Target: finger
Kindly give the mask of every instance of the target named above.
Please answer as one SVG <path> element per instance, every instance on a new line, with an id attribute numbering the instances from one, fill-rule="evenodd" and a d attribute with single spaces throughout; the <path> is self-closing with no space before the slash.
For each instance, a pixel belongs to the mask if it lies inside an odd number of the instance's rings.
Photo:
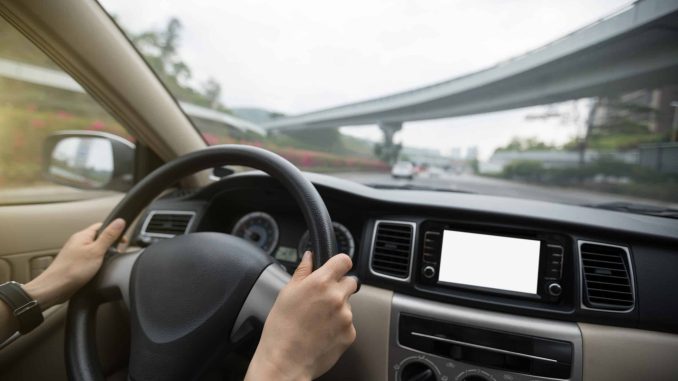
<path id="1" fill-rule="evenodd" d="M 316 271 L 321 275 L 328 275 L 334 279 L 341 279 L 352 267 L 352 262 L 349 256 L 345 254 L 341 253 L 331 257 L 324 265 Z"/>
<path id="2" fill-rule="evenodd" d="M 100 234 L 95 243 L 100 246 L 104 250 L 108 249 L 109 247 L 113 245 L 123 232 L 125 228 L 125 222 L 122 218 L 118 218 L 109 224 Z"/>
<path id="3" fill-rule="evenodd" d="M 357 278 L 353 276 L 344 276 L 339 282 L 339 287 L 342 291 L 346 298 L 347 298 L 354 294 L 358 289 L 358 285 Z"/>
<path id="4" fill-rule="evenodd" d="M 361 281 L 359 277 L 353 272 L 352 272 L 347 275 L 347 276 L 352 278 L 356 281 L 357 287 L 355 291 L 353 292 L 355 293 L 359 292 L 361 288 Z"/>
<path id="5" fill-rule="evenodd" d="M 129 240 L 127 236 L 123 235 L 120 239 L 117 247 L 116 248 L 117 251 L 119 252 L 123 252 L 127 247 L 129 243 Z"/>
<path id="6" fill-rule="evenodd" d="M 303 256 L 302 259 L 294 273 L 292 277 L 292 281 L 297 281 L 302 280 L 312 273 L 313 267 L 313 263 L 312 256 L 310 251 L 306 251 Z"/>
<path id="7" fill-rule="evenodd" d="M 75 234 L 80 234 L 82 237 L 90 242 L 94 241 L 96 237 L 96 235 L 102 224 L 103 223 L 99 222 L 93 224 L 88 227 L 77 233 Z"/>

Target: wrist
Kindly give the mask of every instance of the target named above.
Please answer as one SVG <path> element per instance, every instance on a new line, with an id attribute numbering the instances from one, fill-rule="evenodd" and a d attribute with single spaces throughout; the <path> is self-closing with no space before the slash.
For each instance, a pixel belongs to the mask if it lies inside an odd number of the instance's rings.
<path id="1" fill-rule="evenodd" d="M 60 288 L 59 283 L 50 281 L 47 277 L 43 277 L 41 273 L 41 275 L 22 286 L 25 292 L 29 294 L 29 296 L 38 302 L 38 303 L 43 311 L 53 306 L 62 302 L 59 297 L 60 292 L 58 291 Z"/>
<path id="2" fill-rule="evenodd" d="M 302 365 L 292 362 L 276 353 L 270 353 L 261 350 L 261 344 L 257 349 L 248 369 L 245 381 L 277 380 L 282 381 L 311 381 L 312 377 L 307 373 Z"/>

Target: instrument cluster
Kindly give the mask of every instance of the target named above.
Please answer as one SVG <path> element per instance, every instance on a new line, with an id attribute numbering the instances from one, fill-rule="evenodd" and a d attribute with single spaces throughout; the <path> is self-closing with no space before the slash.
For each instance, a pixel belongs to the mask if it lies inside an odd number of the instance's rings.
<path id="1" fill-rule="evenodd" d="M 311 249 L 312 245 L 308 229 L 300 236 L 296 248 L 279 245 L 280 239 L 281 231 L 277 221 L 274 217 L 267 213 L 259 211 L 255 211 L 246 214 L 237 221 L 232 229 L 231 234 L 244 239 L 259 247 L 265 252 L 282 262 L 289 268 L 295 267 L 301 259 L 304 252 Z M 348 254 L 352 259 L 355 252 L 355 241 L 353 236 L 349 229 L 341 223 L 333 222 L 334 230 L 337 243 L 337 252 Z"/>

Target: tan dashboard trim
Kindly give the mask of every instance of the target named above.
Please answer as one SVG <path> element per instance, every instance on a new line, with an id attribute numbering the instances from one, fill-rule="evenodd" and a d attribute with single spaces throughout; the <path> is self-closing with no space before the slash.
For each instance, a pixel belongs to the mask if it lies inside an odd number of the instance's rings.
<path id="1" fill-rule="evenodd" d="M 584 358 L 583 367 L 583 379 L 587 381 L 678 380 L 678 335 L 673 334 L 626 328 L 614 327 L 582 323 L 578 324 L 582 333 Z"/>
<path id="2" fill-rule="evenodd" d="M 389 290 L 363 285 L 360 291 L 350 298 L 357 335 L 356 341 L 329 372 L 318 380 L 324 381 L 338 380 L 387 380 L 388 354 L 391 307 L 393 292 Z"/>
<path id="3" fill-rule="evenodd" d="M 57 251 L 64 243 L 65 239 L 74 233 L 84 228 L 89 224 L 103 220 L 106 216 L 122 198 L 122 194 L 114 196 L 81 201 L 45 204 L 13 206 L 3 206 L 0 210 L 0 257 L 16 254 L 48 251 L 52 250 Z"/>

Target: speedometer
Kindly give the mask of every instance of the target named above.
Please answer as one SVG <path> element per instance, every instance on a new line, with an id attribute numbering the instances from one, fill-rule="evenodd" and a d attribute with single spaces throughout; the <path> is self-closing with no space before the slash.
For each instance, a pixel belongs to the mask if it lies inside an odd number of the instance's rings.
<path id="1" fill-rule="evenodd" d="M 343 225 L 333 221 L 333 225 L 337 243 L 337 253 L 344 253 L 348 255 L 352 258 L 355 250 L 355 245 L 353 237 L 349 230 Z M 300 240 L 298 247 L 298 253 L 300 259 L 304 252 L 311 249 L 310 232 L 306 231 Z"/>
<path id="2" fill-rule="evenodd" d="M 279 229 L 277 224 L 273 217 L 266 213 L 262 212 L 252 212 L 244 216 L 237 221 L 233 229 L 231 234 L 244 239 L 259 247 L 269 255 L 272 253 L 277 246 L 279 237 Z"/>

